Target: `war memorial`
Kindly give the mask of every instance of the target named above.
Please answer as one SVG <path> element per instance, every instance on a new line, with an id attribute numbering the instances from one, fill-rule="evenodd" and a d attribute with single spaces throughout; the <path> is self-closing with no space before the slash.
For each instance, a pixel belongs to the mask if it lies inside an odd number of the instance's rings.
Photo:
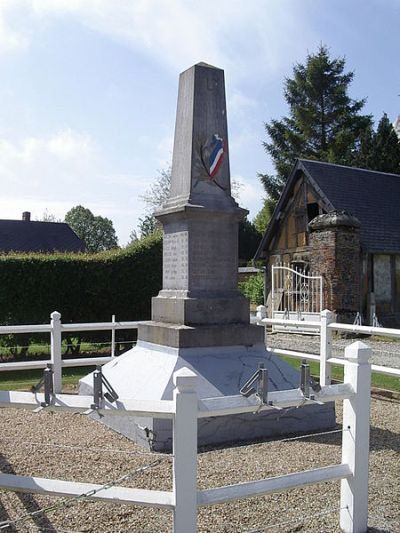
<path id="1" fill-rule="evenodd" d="M 180 75 L 173 155 L 170 197 L 156 216 L 163 226 L 163 289 L 152 300 L 152 319 L 139 325 L 137 346 L 102 367 L 104 374 L 121 399 L 173 399 L 173 372 L 185 366 L 197 373 L 199 399 L 236 395 L 262 362 L 268 373 L 268 391 L 299 388 L 299 372 L 265 349 L 264 328 L 249 323 L 249 302 L 237 289 L 238 263 L 238 223 L 248 212 L 239 207 L 231 194 L 224 70 L 199 62 Z M 334 407 L 330 404 L 320 405 L 314 403 L 298 409 L 268 410 L 255 414 L 200 419 L 198 423 L 198 445 L 209 445 L 250 440 L 273 436 L 331 428 L 335 425 Z M 160 451 L 172 449 L 172 429 L 170 420 L 151 418 L 105 417 L 100 418 L 103 423 L 145 447 Z M 93 379 L 90 374 L 80 381 L 80 394 L 91 394 Z"/>

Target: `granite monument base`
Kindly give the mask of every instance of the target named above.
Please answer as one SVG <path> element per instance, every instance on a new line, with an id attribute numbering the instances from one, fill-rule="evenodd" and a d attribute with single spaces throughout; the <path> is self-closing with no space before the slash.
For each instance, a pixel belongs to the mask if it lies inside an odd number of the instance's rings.
<path id="1" fill-rule="evenodd" d="M 240 345 L 248 346 L 263 343 L 263 328 L 249 324 L 224 324 L 218 325 L 214 324 L 195 326 L 149 321 L 140 323 L 139 328 L 139 339 L 152 344 L 176 348 L 193 348 L 241 346 Z"/>
<path id="2" fill-rule="evenodd" d="M 135 348 L 103 366 L 104 374 L 120 397 L 126 399 L 173 400 L 173 373 L 184 366 L 188 367 L 198 375 L 198 397 L 204 398 L 237 395 L 242 386 L 262 362 L 268 370 L 270 391 L 298 388 L 299 384 L 299 372 L 278 357 L 266 351 L 264 344 L 191 348 L 168 347 L 147 342 L 140 340 Z M 248 414 L 200 419 L 198 423 L 198 442 L 199 446 L 248 441 L 294 433 L 328 429 L 335 426 L 334 404 L 319 405 L 315 404 L 297 408 L 290 408 L 280 411 L 271 410 L 256 414 Z M 170 451 L 172 446 L 172 422 L 166 419 L 104 416 L 101 421 L 114 430 L 145 447 L 157 451 Z M 92 373 L 80 380 L 80 394 L 92 394 Z"/>

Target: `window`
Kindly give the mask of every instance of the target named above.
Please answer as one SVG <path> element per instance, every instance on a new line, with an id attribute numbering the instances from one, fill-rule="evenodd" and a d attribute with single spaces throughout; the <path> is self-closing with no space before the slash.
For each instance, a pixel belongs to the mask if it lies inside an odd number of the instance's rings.
<path id="1" fill-rule="evenodd" d="M 319 215 L 319 207 L 318 203 L 311 203 L 307 204 L 307 212 L 308 222 L 309 222 Z"/>

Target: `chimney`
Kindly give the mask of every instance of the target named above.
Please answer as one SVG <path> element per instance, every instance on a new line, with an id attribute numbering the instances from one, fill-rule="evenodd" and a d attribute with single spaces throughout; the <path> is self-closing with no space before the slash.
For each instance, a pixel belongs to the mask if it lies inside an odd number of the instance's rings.
<path id="1" fill-rule="evenodd" d="M 29 222 L 31 218 L 31 213 L 27 211 L 26 211 L 22 213 L 22 220 L 26 222 Z"/>

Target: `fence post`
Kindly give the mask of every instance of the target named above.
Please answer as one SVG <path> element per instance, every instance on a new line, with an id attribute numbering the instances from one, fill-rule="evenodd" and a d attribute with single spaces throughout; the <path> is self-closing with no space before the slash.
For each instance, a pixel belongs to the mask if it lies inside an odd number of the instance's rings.
<path id="1" fill-rule="evenodd" d="M 61 338 L 61 314 L 55 310 L 51 315 L 51 362 L 53 366 L 53 387 L 55 393 L 62 393 L 62 361 Z"/>
<path id="2" fill-rule="evenodd" d="M 344 400 L 343 407 L 342 464 L 348 464 L 352 472 L 352 476 L 341 481 L 340 526 L 346 533 L 363 533 L 367 532 L 368 512 L 368 477 L 369 443 L 370 396 L 371 378 L 371 367 L 369 360 L 372 350 L 362 342 L 358 341 L 345 348 L 345 359 L 344 382 L 352 385 L 355 394 L 349 399 Z"/>
<path id="3" fill-rule="evenodd" d="M 173 489 L 175 497 L 174 524 L 174 533 L 195 533 L 197 529 L 197 419 L 198 403 L 196 389 L 197 374 L 185 367 L 174 373 L 173 380 L 175 387 L 174 391 L 175 411 L 173 435 L 174 471 Z"/>
<path id="4" fill-rule="evenodd" d="M 257 322 L 259 322 L 267 317 L 267 310 L 266 306 L 262 305 L 258 305 L 256 309 L 256 316 Z"/>
<path id="5" fill-rule="evenodd" d="M 327 326 L 334 321 L 335 315 L 330 311 L 326 309 L 321 312 L 320 323 L 321 323 L 320 336 L 320 386 L 331 385 L 331 364 L 326 361 L 332 356 L 332 330 Z"/>
<path id="6" fill-rule="evenodd" d="M 115 357 L 115 316 L 113 313 L 112 318 L 111 339 L 111 357 Z"/>

